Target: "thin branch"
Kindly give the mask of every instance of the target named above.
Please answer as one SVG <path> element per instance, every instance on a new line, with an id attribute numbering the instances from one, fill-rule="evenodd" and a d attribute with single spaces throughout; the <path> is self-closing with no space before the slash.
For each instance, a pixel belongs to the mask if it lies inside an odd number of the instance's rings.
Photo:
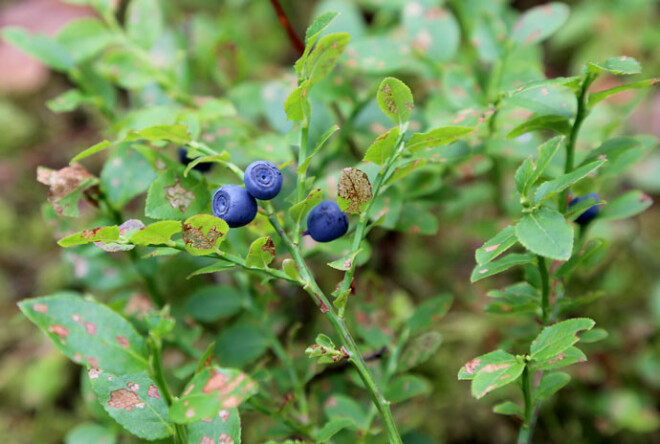
<path id="1" fill-rule="evenodd" d="M 291 44 L 298 54 L 299 56 L 303 55 L 305 49 L 305 45 L 293 28 L 288 18 L 279 1 L 280 0 L 270 0 L 271 4 L 273 7 L 278 17 L 280 23 L 287 33 Z"/>

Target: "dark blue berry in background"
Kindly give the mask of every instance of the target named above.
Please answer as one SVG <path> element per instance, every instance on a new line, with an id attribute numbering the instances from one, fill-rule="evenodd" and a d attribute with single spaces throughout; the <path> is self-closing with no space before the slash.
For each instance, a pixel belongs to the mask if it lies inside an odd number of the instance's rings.
<path id="1" fill-rule="evenodd" d="M 212 210 L 214 215 L 219 218 L 225 220 L 230 228 L 237 228 L 248 224 L 255 218 L 257 211 L 257 204 L 255 199 L 241 186 L 231 184 L 222 186 L 215 192 L 212 202 Z"/>
<path id="2" fill-rule="evenodd" d="M 593 205 L 585 211 L 575 220 L 577 224 L 584 226 L 590 223 L 594 219 L 598 216 L 600 209 L 600 205 Z M 596 202 L 600 200 L 597 193 L 590 193 L 583 196 L 576 197 L 570 201 L 569 206 L 570 207 L 587 200 L 592 198 Z"/>
<path id="3" fill-rule="evenodd" d="M 278 195 L 281 189 L 283 180 L 282 174 L 275 164 L 262 160 L 253 162 L 246 168 L 244 178 L 245 187 L 250 194 L 256 198 L 262 200 L 268 200 L 272 199 Z"/>
<path id="4" fill-rule="evenodd" d="M 179 160 L 182 164 L 186 166 L 195 159 L 187 158 L 187 149 L 184 147 L 179 147 L 178 154 Z M 194 166 L 193 169 L 203 173 L 210 171 L 214 163 L 206 162 L 204 163 L 200 163 Z"/>
<path id="5" fill-rule="evenodd" d="M 330 242 L 342 236 L 347 232 L 349 224 L 348 219 L 346 214 L 340 210 L 339 206 L 334 201 L 323 201 L 311 210 L 308 216 L 307 223 L 308 226 L 307 231 L 314 240 L 318 242 Z"/>

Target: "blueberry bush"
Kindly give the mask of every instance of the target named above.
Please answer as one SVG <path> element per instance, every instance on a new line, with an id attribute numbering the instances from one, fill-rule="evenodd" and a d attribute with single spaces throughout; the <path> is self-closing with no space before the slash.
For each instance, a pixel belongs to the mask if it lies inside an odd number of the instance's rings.
<path id="1" fill-rule="evenodd" d="M 155 441 L 198 444 L 253 442 L 411 443 L 484 441 L 557 442 L 580 440 L 581 430 L 560 431 L 558 392 L 577 377 L 598 343 L 617 333 L 601 310 L 609 304 L 604 292 L 590 284 L 616 273 L 611 250 L 621 242 L 617 228 L 652 206 L 651 196 L 631 185 L 628 172 L 653 155 L 656 138 L 627 132 L 626 117 L 659 79 L 641 75 L 641 64 L 628 53 L 585 61 L 564 76 L 551 75 L 544 67 L 545 41 L 561 29 L 571 15 L 567 5 L 556 1 L 520 11 L 503 1 L 326 1 L 308 5 L 234 1 L 216 5 L 164 0 L 66 0 L 92 9 L 92 15 L 71 21 L 52 38 L 12 26 L 1 30 L 3 39 L 61 74 L 71 87 L 46 103 L 53 113 L 85 113 L 103 135 L 73 156 L 67 166 L 40 165 L 36 179 L 50 190 L 43 214 L 73 272 L 72 283 L 49 295 L 21 300 L 18 307 L 66 357 L 83 368 L 79 388 L 89 419 L 66 434 L 66 443 Z M 487 429 L 487 409 L 506 417 L 504 432 L 447 434 L 450 420 L 424 407 L 427 399 L 460 406 L 468 392 L 491 405 L 470 404 L 472 427 Z M 443 336 L 485 335 L 484 328 L 450 321 L 453 312 L 474 304 L 474 293 L 483 293 L 474 314 L 497 326 L 498 333 L 477 345 L 468 360 L 464 351 L 440 355 Z M 636 416 L 612 423 L 636 433 L 656 431 L 660 421 L 648 398 L 620 390 L 613 405 Z M 648 356 L 648 372 L 660 369 L 657 352 Z M 437 385 L 433 372 L 458 374 Z M 292 59 L 275 71 L 272 58 Z M 470 272 L 449 272 L 453 260 Z"/>

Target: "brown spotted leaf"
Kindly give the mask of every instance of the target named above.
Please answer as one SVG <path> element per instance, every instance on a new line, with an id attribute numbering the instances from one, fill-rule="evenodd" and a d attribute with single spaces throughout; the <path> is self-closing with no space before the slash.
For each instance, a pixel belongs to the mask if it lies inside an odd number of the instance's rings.
<path id="1" fill-rule="evenodd" d="M 50 187 L 48 199 L 56 212 L 65 216 L 75 217 L 79 216 L 78 204 L 84 192 L 98 183 L 98 179 L 92 175 L 84 168 L 80 164 L 74 163 L 73 165 L 57 170 L 53 170 L 42 167 L 37 168 L 37 180 L 42 183 Z"/>
<path id="2" fill-rule="evenodd" d="M 169 219 L 181 220 L 194 215 L 204 212 L 211 197 L 203 180 L 190 175 L 186 177 L 172 170 L 168 169 L 157 177 L 151 184 L 148 192 L 145 211 L 147 216 L 158 220 Z"/>
<path id="3" fill-rule="evenodd" d="M 211 215 L 202 214 L 191 217 L 182 223 L 183 231 L 182 235 L 187 251 L 194 255 L 207 255 L 213 253 L 224 239 L 225 234 L 230 230 L 227 223 L 223 220 Z"/>
<path id="4" fill-rule="evenodd" d="M 342 169 L 339 180 L 338 187 L 339 206 L 345 211 L 349 213 L 359 213 L 363 210 L 363 205 L 370 201 L 372 197 L 372 187 L 367 174 L 360 170 L 355 168 L 350 167 Z"/>
<path id="5" fill-rule="evenodd" d="M 378 105 L 385 115 L 398 125 L 402 125 L 408 121 L 414 107 L 413 97 L 409 87 L 401 81 L 392 77 L 387 77 L 381 83 L 377 92 L 377 101 Z"/>
<path id="6" fill-rule="evenodd" d="M 246 266 L 251 267 L 268 268 L 268 266 L 273 260 L 275 258 L 276 252 L 275 246 L 271 237 L 267 236 L 258 239 L 253 242 L 250 247 L 249 252 L 246 258 Z"/>
<path id="7" fill-rule="evenodd" d="M 179 399 L 175 400 L 170 409 L 170 416 L 174 422 L 184 424 L 202 420 L 206 418 L 213 418 L 223 410 L 237 407 L 244 401 L 256 393 L 258 386 L 250 377 L 238 370 L 222 368 L 215 366 L 209 366 L 197 373 L 186 387 Z"/>
<path id="8" fill-rule="evenodd" d="M 103 305 L 72 292 L 63 292 L 50 296 L 24 300 L 19 303 L 20 310 L 46 334 L 61 351 L 76 363 L 116 373 L 134 373 L 148 368 L 147 351 L 144 339 L 138 334 L 130 323 L 114 311 Z"/>
<path id="9" fill-rule="evenodd" d="M 188 425 L 188 440 L 190 443 L 209 444 L 218 442 L 225 444 L 239 444 L 241 441 L 241 426 L 239 413 L 237 408 L 231 408 L 227 409 L 223 409 L 216 415 Z M 218 441 L 213 438 L 209 437 L 217 437 Z M 203 440 L 208 437 L 208 440 Z"/>
<path id="10" fill-rule="evenodd" d="M 532 343 L 530 350 L 530 355 L 535 362 L 542 362 L 550 360 L 556 357 L 579 341 L 578 332 L 592 329 L 595 324 L 594 321 L 588 318 L 575 318 L 566 320 L 544 328 Z"/>
<path id="11" fill-rule="evenodd" d="M 473 396 L 478 399 L 496 389 L 504 386 L 518 379 L 525 367 L 525 363 L 514 356 L 502 350 L 497 350 L 468 361 L 460 370 L 458 375 L 458 379 L 466 379 L 473 380 L 471 388 Z"/>
<path id="12" fill-rule="evenodd" d="M 96 394 L 99 402 L 108 413 L 115 420 L 127 430 L 138 437 L 150 440 L 166 438 L 174 433 L 174 426 L 168 418 L 168 407 L 166 402 L 155 382 L 148 375 L 146 371 L 136 373 L 122 374 L 112 373 L 101 370 L 91 369 L 88 374 L 92 388 Z"/>

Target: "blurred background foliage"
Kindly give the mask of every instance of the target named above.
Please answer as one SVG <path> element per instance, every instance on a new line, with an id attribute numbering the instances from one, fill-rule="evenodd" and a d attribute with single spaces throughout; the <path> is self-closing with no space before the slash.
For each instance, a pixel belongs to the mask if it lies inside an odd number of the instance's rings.
<path id="1" fill-rule="evenodd" d="M 48 191 L 34 179 L 37 166 L 64 167 L 73 155 L 101 139 L 107 123 L 102 115 L 84 108 L 68 113 L 54 113 L 43 104 L 70 88 L 67 80 L 0 40 L 0 396 L 0 435 L 5 443 L 38 443 L 76 442 L 76 433 L 94 434 L 94 426 L 84 423 L 105 414 L 90 401 L 80 369 L 58 353 L 38 330 L 17 312 L 16 301 L 66 288 L 92 292 L 101 299 L 135 301 L 137 276 L 123 259 L 92 249 L 63 252 L 54 242 L 67 227 L 54 222 L 54 213 L 45 203 Z M 430 396 L 410 402 L 398 410 L 399 420 L 417 431 L 406 434 L 406 442 L 509 442 L 517 427 L 510 418 L 492 414 L 489 407 L 508 394 L 494 394 L 488 402 L 478 404 L 469 394 L 469 385 L 456 382 L 456 372 L 465 361 L 525 332 L 515 319 L 482 312 L 494 282 L 469 285 L 475 250 L 508 219 L 495 207 L 512 208 L 516 202 L 496 202 L 492 186 L 481 178 L 493 169 L 488 158 L 476 158 L 445 177 L 432 170 L 408 178 L 418 190 L 421 232 L 410 234 L 410 207 L 395 231 L 375 230 L 370 236 L 371 262 L 361 274 L 359 286 L 375 295 L 376 308 L 403 319 L 413 304 L 444 291 L 454 295 L 454 305 L 440 327 L 444 340 L 437 354 L 419 370 L 434 388 Z M 599 300 L 581 309 L 609 332 L 608 339 L 584 347 L 590 361 L 570 369 L 574 381 L 542 409 L 535 442 L 660 443 L 660 210 L 657 204 L 633 220 L 597 223 L 591 235 L 604 237 L 611 247 L 595 268 L 576 277 L 574 290 L 602 294 Z M 475 44 L 476 56 L 460 49 L 462 28 L 479 25 L 477 11 L 510 22 L 518 13 L 543 1 L 456 1 L 445 4 L 442 26 L 435 28 L 429 44 L 426 34 L 405 35 L 424 25 L 414 22 L 414 5 L 441 5 L 441 1 L 407 2 L 400 0 L 283 1 L 295 29 L 302 33 L 312 16 L 328 9 L 342 13 L 330 31 L 348 31 L 353 38 L 345 65 L 355 71 L 337 71 L 314 98 L 313 140 L 335 120 L 341 125 L 347 111 L 358 109 L 351 136 L 329 161 L 336 170 L 358 159 L 374 137 L 385 129 L 372 98 L 374 87 L 386 73 L 395 73 L 412 85 L 418 107 L 414 120 L 421 126 L 447 123 L 461 110 L 481 105 L 479 78 L 465 75 L 474 59 L 486 67 L 498 48 Z M 166 27 L 151 54 L 176 65 L 181 88 L 199 95 L 228 96 L 244 119 L 270 133 L 234 162 L 246 164 L 257 152 L 272 151 L 272 144 L 287 144 L 283 136 L 291 129 L 281 106 L 295 80 L 290 67 L 297 58 L 268 1 L 240 1 L 179 0 L 163 2 Z M 512 57 L 512 67 L 502 81 L 512 89 L 522 80 L 576 74 L 584 63 L 623 54 L 639 59 L 647 77 L 660 74 L 660 4 L 654 0 L 570 0 L 571 15 L 565 26 L 541 48 L 534 46 Z M 617 95 L 588 119 L 580 142 L 588 146 L 606 135 L 643 133 L 660 137 L 660 91 Z M 0 27 L 17 25 L 53 36 L 73 19 L 93 15 L 89 9 L 55 0 L 0 1 Z M 171 261 L 164 287 L 173 295 L 193 295 L 186 308 L 192 318 L 204 323 L 209 300 L 202 287 L 210 281 L 184 279 L 196 264 Z M 642 162 L 604 188 L 605 196 L 633 187 L 640 188 L 657 200 L 660 196 L 660 153 L 649 149 Z M 241 336 L 252 350 L 228 365 L 241 365 L 264 353 L 266 340 L 237 322 L 229 329 L 222 329 L 218 342 Z M 539 139 L 531 135 L 501 147 L 508 172 L 538 145 Z M 314 309 L 286 294 L 269 301 L 304 323 Z M 521 122 L 520 110 L 511 108 L 500 116 L 504 134 Z M 142 107 L 164 103 L 157 90 L 145 90 L 137 99 Z M 245 443 L 259 442 L 259 425 L 246 416 Z M 100 175 L 102 157 L 89 163 L 90 171 Z M 512 174 L 504 174 L 503 190 L 513 190 Z M 219 125 L 215 142 L 222 145 L 226 131 Z M 225 317 L 234 314 L 234 307 L 217 308 Z M 606 77 L 596 89 L 616 86 Z M 101 428 L 98 442 L 112 442 Z M 175 366 L 182 357 L 172 353 L 169 363 Z M 120 90 L 114 100 L 129 100 Z M 501 276 L 498 286 L 513 281 Z M 291 349 L 304 350 L 302 341 Z M 319 274 L 331 272 L 319 266 Z"/>

